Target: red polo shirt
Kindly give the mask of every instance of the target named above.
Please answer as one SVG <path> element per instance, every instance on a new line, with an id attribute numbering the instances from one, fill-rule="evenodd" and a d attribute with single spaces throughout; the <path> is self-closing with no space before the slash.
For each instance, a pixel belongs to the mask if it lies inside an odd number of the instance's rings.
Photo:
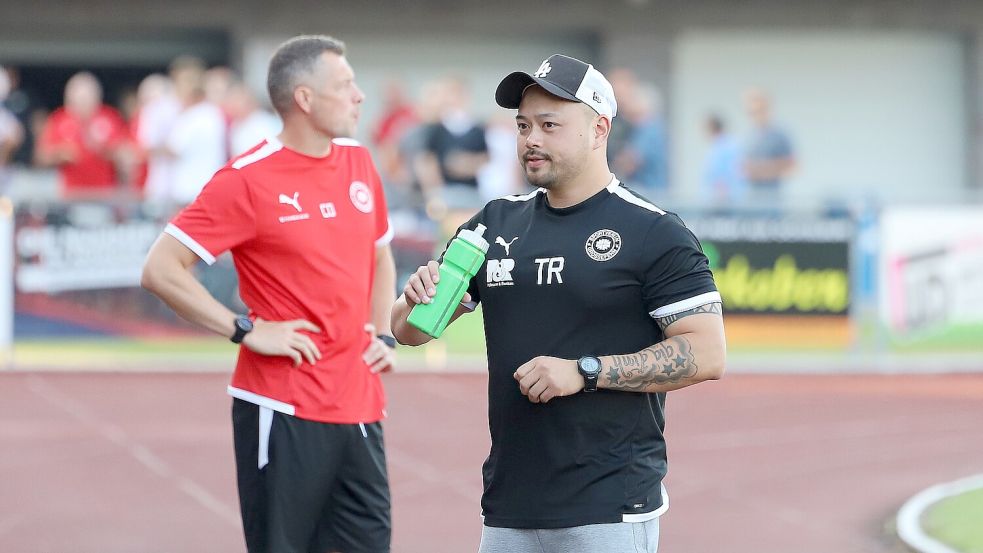
<path id="1" fill-rule="evenodd" d="M 102 106 L 87 120 L 83 120 L 63 107 L 52 113 L 48 120 L 39 140 L 39 149 L 49 150 L 61 147 L 68 147 L 74 152 L 75 161 L 61 164 L 59 170 L 66 194 L 71 195 L 82 192 L 113 188 L 118 184 L 115 166 L 112 160 L 112 150 L 128 140 L 128 131 L 122 118 L 116 110 L 107 106 Z"/>
<path id="2" fill-rule="evenodd" d="M 372 339 L 363 329 L 371 319 L 371 291 L 374 278 L 376 248 L 388 244 L 392 236 L 380 180 L 367 150 L 351 139 L 336 139 L 327 158 L 312 158 L 288 149 L 272 138 L 229 163 L 215 175 L 192 204 L 179 213 L 165 230 L 211 264 L 220 253 L 231 250 L 240 280 L 240 294 L 253 316 L 272 321 L 311 320 L 322 332 L 309 334 L 323 355 L 314 367 L 305 361 L 296 369 L 289 357 L 260 355 L 242 346 L 229 390 L 230 395 L 306 419 L 334 423 L 374 422 L 384 417 L 385 398 L 380 376 L 372 373 L 360 357 Z"/>

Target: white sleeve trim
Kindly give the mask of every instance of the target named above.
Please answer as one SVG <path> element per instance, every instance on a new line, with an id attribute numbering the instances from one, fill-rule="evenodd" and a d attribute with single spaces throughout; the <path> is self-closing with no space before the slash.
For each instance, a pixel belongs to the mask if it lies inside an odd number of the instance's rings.
<path id="1" fill-rule="evenodd" d="M 272 138 L 267 139 L 265 144 L 251 154 L 243 156 L 232 163 L 231 167 L 237 170 L 268 157 L 284 147 L 277 138 Z"/>
<path id="2" fill-rule="evenodd" d="M 507 201 L 514 202 L 521 202 L 528 201 L 534 198 L 539 194 L 545 192 L 545 189 L 541 188 L 537 188 L 537 189 L 529 193 L 522 195 L 509 195 L 499 198 Z"/>
<path id="3" fill-rule="evenodd" d="M 268 408 L 278 412 L 293 416 L 295 413 L 295 407 L 287 403 L 264 396 L 245 390 L 234 387 L 230 385 L 227 388 L 228 394 L 233 397 L 259 406 Z"/>
<path id="4" fill-rule="evenodd" d="M 666 212 L 653 204 L 639 198 L 624 188 L 620 186 L 620 182 L 616 179 L 612 179 L 612 182 L 606 187 L 608 191 L 614 194 L 627 202 L 644 208 L 650 211 L 657 213 L 664 216 Z"/>
<path id="5" fill-rule="evenodd" d="M 214 264 L 216 260 L 215 256 L 211 254 L 208 250 L 175 225 L 169 223 L 163 231 L 175 238 L 191 250 L 209 265 Z"/>
<path id="6" fill-rule="evenodd" d="M 377 248 L 383 247 L 389 244 L 392 240 L 394 236 L 394 232 L 392 223 L 391 219 L 387 219 L 387 229 L 383 236 L 382 236 L 375 241 L 375 244 Z"/>
<path id="7" fill-rule="evenodd" d="M 669 499 L 667 491 L 664 484 L 660 484 L 661 489 L 662 505 L 657 509 L 648 513 L 630 514 L 623 514 L 623 522 L 634 523 L 646 522 L 659 517 L 667 511 L 669 507 Z"/>
<path id="8" fill-rule="evenodd" d="M 472 301 L 468 302 L 461 302 L 461 305 L 467 309 L 471 312 L 473 312 L 476 308 L 478 304 L 479 303 L 475 301 Z"/>
<path id="9" fill-rule="evenodd" d="M 664 306 L 649 313 L 651 317 L 656 318 L 674 314 L 707 304 L 722 301 L 719 292 L 714 291 L 705 293 Z"/>

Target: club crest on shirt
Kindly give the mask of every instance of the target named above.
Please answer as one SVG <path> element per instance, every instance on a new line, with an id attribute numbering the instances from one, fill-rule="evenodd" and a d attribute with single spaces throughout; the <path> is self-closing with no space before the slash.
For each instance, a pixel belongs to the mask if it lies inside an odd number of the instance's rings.
<path id="1" fill-rule="evenodd" d="M 350 186 L 349 193 L 350 198 L 355 208 L 364 213 L 370 213 L 373 208 L 373 196 L 368 186 L 364 183 L 360 181 L 353 181 Z"/>
<path id="2" fill-rule="evenodd" d="M 620 251 L 622 243 L 621 237 L 618 232 L 608 229 L 601 229 L 590 235 L 586 242 L 585 246 L 586 252 L 590 258 L 596 261 L 602 262 L 610 260 Z"/>

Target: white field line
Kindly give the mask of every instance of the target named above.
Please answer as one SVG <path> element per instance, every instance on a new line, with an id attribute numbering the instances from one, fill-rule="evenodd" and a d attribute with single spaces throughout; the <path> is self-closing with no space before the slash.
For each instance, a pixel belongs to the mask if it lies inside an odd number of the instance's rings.
<path id="1" fill-rule="evenodd" d="M 983 474 L 977 475 L 930 487 L 913 496 L 902 506 L 897 515 L 897 531 L 900 538 L 911 548 L 921 553 L 961 553 L 927 535 L 921 525 L 921 518 L 925 511 L 932 505 L 953 496 L 983 488 Z"/>

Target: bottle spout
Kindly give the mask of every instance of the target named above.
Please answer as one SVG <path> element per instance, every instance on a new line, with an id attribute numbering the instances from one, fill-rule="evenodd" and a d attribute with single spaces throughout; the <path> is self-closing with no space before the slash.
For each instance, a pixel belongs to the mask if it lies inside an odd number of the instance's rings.
<path id="1" fill-rule="evenodd" d="M 479 223 L 474 230 L 463 229 L 458 233 L 458 237 L 472 244 L 483 252 L 487 252 L 489 247 L 487 240 L 483 236 L 486 227 L 482 224 Z"/>

